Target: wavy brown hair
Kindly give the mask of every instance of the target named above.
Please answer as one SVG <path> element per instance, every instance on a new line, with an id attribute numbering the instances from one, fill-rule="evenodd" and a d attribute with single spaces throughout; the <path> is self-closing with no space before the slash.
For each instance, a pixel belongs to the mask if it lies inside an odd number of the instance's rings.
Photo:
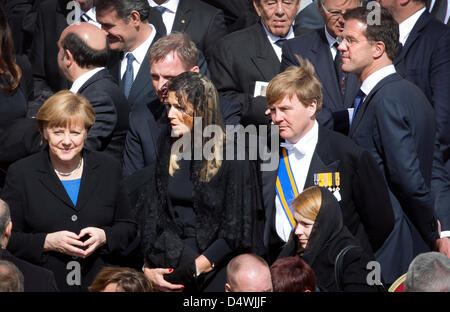
<path id="1" fill-rule="evenodd" d="M 16 90 L 19 84 L 22 74 L 20 69 L 18 65 L 16 64 L 14 56 L 15 55 L 14 48 L 14 44 L 10 28 L 7 21 L 7 18 L 2 5 L 0 5 L 0 88 L 8 91 L 12 91 Z"/>

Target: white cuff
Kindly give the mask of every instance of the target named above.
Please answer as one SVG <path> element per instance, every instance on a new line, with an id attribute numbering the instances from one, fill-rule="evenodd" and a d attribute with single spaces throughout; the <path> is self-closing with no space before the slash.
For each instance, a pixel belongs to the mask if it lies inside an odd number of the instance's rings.
<path id="1" fill-rule="evenodd" d="M 442 238 L 446 237 L 450 237 L 450 231 L 441 231 L 440 237 Z"/>

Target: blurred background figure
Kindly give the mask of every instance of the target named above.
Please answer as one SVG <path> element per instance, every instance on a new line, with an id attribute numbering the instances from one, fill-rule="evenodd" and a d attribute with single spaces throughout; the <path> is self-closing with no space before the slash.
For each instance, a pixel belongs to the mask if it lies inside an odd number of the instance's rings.
<path id="1" fill-rule="evenodd" d="M 92 284 L 88 288 L 90 292 L 148 292 L 152 291 L 152 285 L 145 277 L 143 273 L 131 268 L 121 267 L 104 267 L 96 276 Z"/>
<path id="2" fill-rule="evenodd" d="M 36 117 L 39 131 L 47 145 L 42 151 L 19 161 L 9 167 L 2 195 L 3 199 L 8 203 L 11 210 L 11 218 L 14 225 L 12 235 L 7 247 L 15 256 L 44 267 L 54 272 L 58 288 L 62 291 L 85 291 L 100 269 L 108 263 L 115 262 L 121 251 L 124 251 L 135 237 L 136 233 L 135 223 L 130 216 L 129 201 L 125 191 L 121 186 L 121 172 L 120 163 L 111 157 L 99 152 L 84 149 L 84 143 L 95 119 L 95 114 L 89 102 L 83 96 L 67 91 L 61 91 L 51 97 L 42 105 Z"/>
<path id="3" fill-rule="evenodd" d="M 273 292 L 270 268 L 265 260 L 259 256 L 254 254 L 242 254 L 233 258 L 227 265 L 227 282 L 225 285 L 226 292 Z"/>
<path id="4" fill-rule="evenodd" d="M 17 267 L 11 262 L 3 260 L 0 260 L 0 292 L 24 292 L 24 279 L 23 275 Z"/>
<path id="5" fill-rule="evenodd" d="M 449 258 L 441 253 L 435 252 L 427 252 L 419 255 L 412 261 L 407 272 L 404 284 L 404 292 L 450 292 L 450 258 Z"/>
<path id="6" fill-rule="evenodd" d="M 270 267 L 270 273 L 272 278 L 273 292 L 316 292 L 316 280 L 314 272 L 310 266 L 299 256 L 294 256 L 290 257 L 278 258 Z"/>

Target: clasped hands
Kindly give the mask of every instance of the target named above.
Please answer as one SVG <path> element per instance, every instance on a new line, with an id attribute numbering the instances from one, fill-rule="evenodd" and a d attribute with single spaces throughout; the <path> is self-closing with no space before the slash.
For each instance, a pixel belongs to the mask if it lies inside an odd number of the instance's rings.
<path id="1" fill-rule="evenodd" d="M 61 231 L 47 234 L 44 244 L 44 251 L 53 251 L 82 258 L 85 258 L 89 256 L 98 248 L 106 243 L 106 235 L 104 230 L 94 227 L 88 227 L 81 230 L 79 234 L 68 231 Z"/>

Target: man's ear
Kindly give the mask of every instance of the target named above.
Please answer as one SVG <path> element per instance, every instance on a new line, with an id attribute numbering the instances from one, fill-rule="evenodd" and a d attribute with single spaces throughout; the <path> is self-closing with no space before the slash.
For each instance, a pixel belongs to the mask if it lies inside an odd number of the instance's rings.
<path id="1" fill-rule="evenodd" d="M 309 113 L 309 115 L 311 118 L 315 118 L 315 116 L 317 112 L 317 100 L 313 100 L 307 107 L 307 109 Z"/>
<path id="2" fill-rule="evenodd" d="M 228 292 L 232 292 L 231 289 L 231 287 L 228 282 L 227 284 L 226 282 L 225 287 L 225 291 Z"/>
<path id="3" fill-rule="evenodd" d="M 129 19 L 129 23 L 131 23 L 134 27 L 138 27 L 140 25 L 141 21 L 140 13 L 138 11 L 134 10 L 130 13 Z"/>
<path id="4" fill-rule="evenodd" d="M 67 49 L 65 49 L 64 52 L 63 57 L 63 61 L 66 65 L 68 67 L 74 62 L 74 58 L 72 53 Z"/>
<path id="5" fill-rule="evenodd" d="M 374 46 L 373 57 L 376 59 L 380 58 L 382 55 L 386 53 L 385 45 L 384 42 L 381 41 L 377 41 L 373 46 Z"/>
<path id="6" fill-rule="evenodd" d="M 192 67 L 189 71 L 192 72 L 194 72 L 199 73 L 200 71 L 199 67 L 197 66 Z"/>
<path id="7" fill-rule="evenodd" d="M 6 227 L 4 235 L 2 241 L 0 243 L 2 248 L 6 248 L 6 247 L 11 236 L 12 228 L 12 221 L 9 221 L 8 225 Z"/>
<path id="8" fill-rule="evenodd" d="M 253 0 L 253 5 L 258 16 L 261 17 L 261 15 L 260 8 L 258 4 L 258 0 Z"/>

